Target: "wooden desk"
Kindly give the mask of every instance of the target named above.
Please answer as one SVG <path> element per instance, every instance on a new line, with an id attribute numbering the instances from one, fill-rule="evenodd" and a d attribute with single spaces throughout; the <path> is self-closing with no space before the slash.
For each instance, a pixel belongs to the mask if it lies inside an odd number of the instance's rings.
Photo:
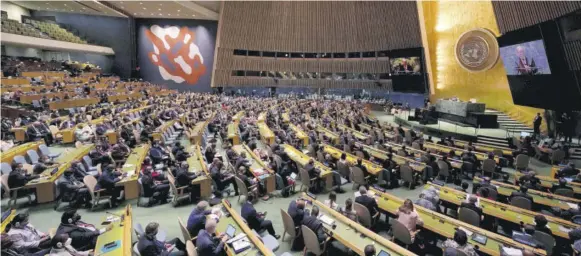
<path id="1" fill-rule="evenodd" d="M 473 147 L 475 151 L 488 153 L 492 153 L 494 150 L 499 149 L 502 151 L 504 156 L 512 156 L 512 149 L 504 147 L 492 147 L 490 146 L 477 143 L 473 143 L 472 146 Z M 468 142 L 460 140 L 453 139 L 455 145 L 459 147 L 466 147 L 468 144 Z"/>
<path id="2" fill-rule="evenodd" d="M 55 93 L 43 93 L 28 95 L 24 95 L 20 96 L 20 103 L 23 104 L 32 104 L 32 101 L 35 100 L 41 100 L 43 96 L 47 96 L 48 99 L 50 99 L 56 96 L 62 99 L 67 93 L 65 92 L 57 92 Z"/>
<path id="3" fill-rule="evenodd" d="M 112 229 L 98 236 L 95 248 L 95 255 L 106 256 L 125 256 L 132 255 L 132 238 L 134 233 L 133 231 L 132 210 L 131 205 L 127 205 L 124 209 L 115 213 L 120 216 L 109 215 L 102 220 L 105 221 L 108 217 L 117 219 L 111 223 Z M 103 247 L 107 244 L 113 242 L 119 243 L 117 247 L 111 251 L 105 251 Z"/>
<path id="4" fill-rule="evenodd" d="M 480 198 L 480 206 L 482 207 L 484 214 L 496 218 L 502 219 L 518 225 L 522 222 L 526 224 L 534 225 L 534 216 L 544 214 L 520 208 L 514 206 L 483 198 Z M 425 188 L 432 186 L 440 190 L 439 194 L 440 200 L 459 206 L 461 203 L 466 201 L 467 193 L 462 192 L 449 187 L 443 187 L 430 183 L 428 183 Z M 573 229 L 581 226 L 565 220 L 547 215 L 543 215 L 545 216 L 548 221 L 548 225 L 554 235 L 567 239 L 569 239 L 568 233 L 570 229 Z"/>
<path id="5" fill-rule="evenodd" d="M 452 149 L 456 152 L 460 151 L 460 153 L 464 152 L 466 150 L 459 148 L 441 145 L 433 143 L 428 143 L 426 142 L 423 144 L 424 148 L 429 149 L 448 154 Z M 489 159 L 488 158 L 487 154 L 476 152 L 471 152 L 476 156 L 477 160 L 481 161 L 487 159 Z M 495 156 L 494 159 L 497 164 L 501 163 L 499 157 Z"/>
<path id="6" fill-rule="evenodd" d="M 87 98 L 83 99 L 75 99 L 67 100 L 56 102 L 49 102 L 49 109 L 52 110 L 59 109 L 72 108 L 79 107 L 96 104 L 100 102 L 100 99 L 96 98 Z"/>
<path id="7" fill-rule="evenodd" d="M 212 180 L 202 153 L 199 145 L 194 145 L 186 149 L 191 156 L 187 160 L 189 167 L 189 172 L 196 172 L 198 175 L 198 177 L 192 181 L 192 184 L 199 185 L 200 187 L 200 194 L 202 198 L 208 198 L 212 195 L 212 190 L 211 186 L 212 184 Z"/>
<path id="8" fill-rule="evenodd" d="M 190 141 L 197 145 L 201 145 L 209 123 L 211 121 L 214 119 L 215 113 L 212 113 L 212 114 L 207 120 L 202 122 L 198 122 L 190 132 L 191 136 Z"/>
<path id="9" fill-rule="evenodd" d="M 543 176 L 538 175 L 534 176 L 537 178 L 541 181 L 541 185 L 545 188 L 552 188 L 553 184 L 558 184 L 559 179 L 555 179 L 548 176 Z M 575 193 L 576 194 L 581 194 L 581 183 L 575 182 L 567 182 L 567 185 L 571 187 Z M 519 178 L 525 175 L 519 172 L 515 172 L 514 175 L 514 183 L 516 186 L 519 179 Z"/>
<path id="10" fill-rule="evenodd" d="M 577 205 L 581 200 L 547 193 L 535 190 L 529 189 L 527 193 L 529 195 L 533 198 L 533 203 L 550 207 L 558 207 L 563 210 L 567 210 L 571 208 L 567 203 L 571 203 Z M 495 181 L 491 181 L 491 184 L 497 186 L 498 194 L 503 196 L 508 197 L 514 192 L 519 190 L 519 186 L 516 186 Z M 476 176 L 473 180 L 473 184 L 478 184 L 483 180 Z"/>
<path id="11" fill-rule="evenodd" d="M 331 131 L 320 125 L 317 125 L 317 126 L 316 130 L 320 133 L 322 133 L 327 137 L 330 139 L 333 144 L 338 144 L 340 139 L 339 135 Z"/>
<path id="12" fill-rule="evenodd" d="M 9 216 L 1 222 L 1 224 L 0 233 L 4 233 L 5 230 L 8 224 L 11 223 L 11 222 L 16 215 L 16 210 L 12 209 Z"/>
<path id="13" fill-rule="evenodd" d="M 17 87 L 21 85 L 29 85 L 30 83 L 30 81 L 28 79 L 24 78 L 4 78 L 4 76 L 1 80 L 2 87 L 3 86 L 13 86 Z"/>
<path id="14" fill-rule="evenodd" d="M 66 169 L 70 168 L 72 161 L 77 160 L 81 160 L 83 156 L 87 155 L 95 146 L 92 144 L 88 144 L 80 147 L 69 152 L 64 153 L 55 161 L 60 164 L 56 173 L 51 176 L 51 171 L 55 168 L 48 168 L 42 173 L 38 179 L 31 180 L 23 187 L 29 189 L 35 188 L 36 192 L 37 203 L 42 203 L 51 202 L 55 200 L 55 183 L 58 178 L 63 174 Z"/>
<path id="15" fill-rule="evenodd" d="M 1 162 L 3 163 L 7 163 L 12 166 L 12 162 L 15 156 L 21 155 L 24 156 L 28 150 L 33 150 L 37 151 L 40 145 L 45 143 L 44 142 L 43 140 L 38 140 L 40 141 L 35 141 L 19 145 L 9 149 L 8 151 L 2 153 L 1 156 Z"/>
<path id="16" fill-rule="evenodd" d="M 426 164 L 407 157 L 400 156 L 396 154 L 392 154 L 392 160 L 397 164 L 401 166 L 401 165 L 408 164 L 412 170 L 416 171 L 417 172 L 422 172 L 426 169 Z M 388 152 L 383 151 L 366 145 L 361 145 L 365 151 L 375 158 L 377 158 L 383 160 L 387 159 Z"/>
<path id="17" fill-rule="evenodd" d="M 294 131 L 297 138 L 303 141 L 303 147 L 305 147 L 306 148 L 309 144 L 309 137 L 304 131 L 293 124 L 291 123 L 289 123 L 289 127 L 290 127 L 292 131 Z"/>
<path id="18" fill-rule="evenodd" d="M 338 160 L 341 159 L 341 154 L 346 154 L 347 157 L 346 160 L 353 165 L 357 164 L 359 157 L 343 151 L 331 146 L 325 144 L 321 144 L 322 147 L 324 152 L 329 154 L 334 158 Z M 367 169 L 370 173 L 376 176 L 383 170 L 382 166 L 376 164 L 364 159 L 362 159 L 362 163 Z"/>
<path id="19" fill-rule="evenodd" d="M 26 140 L 26 133 L 28 125 L 23 127 L 14 127 L 9 130 L 15 134 L 15 142 L 21 142 Z"/>
<path id="20" fill-rule="evenodd" d="M 171 120 L 166 122 L 156 129 L 156 131 L 152 134 L 153 140 L 157 140 L 161 141 L 163 133 L 177 121 L 175 120 Z"/>
<path id="21" fill-rule="evenodd" d="M 231 140 L 233 145 L 239 145 L 241 140 L 240 136 L 239 127 L 239 121 L 234 121 L 228 125 L 227 136 L 228 139 Z"/>
<path id="22" fill-rule="evenodd" d="M 338 124 L 338 129 L 339 129 L 343 131 L 351 133 L 356 138 L 362 141 L 363 141 L 367 140 L 370 136 L 364 133 L 358 131 L 349 127 L 340 124 L 339 126 Z"/>
<path id="23" fill-rule="evenodd" d="M 241 233 L 245 233 L 250 241 L 253 245 L 252 247 L 238 254 L 237 255 L 234 251 L 229 245 L 225 244 L 226 253 L 230 256 L 243 255 L 247 255 L 251 256 L 255 255 L 274 256 L 276 255 L 273 252 L 267 248 L 248 226 L 236 210 L 232 209 L 229 203 L 224 198 L 221 205 L 224 206 L 230 215 L 230 217 L 222 216 L 216 227 L 216 233 L 218 234 L 226 232 L 228 225 L 232 225 L 236 230 L 234 236 L 235 236 Z"/>
<path id="24" fill-rule="evenodd" d="M 307 155 L 293 147 L 287 144 L 283 144 L 282 147 L 287 154 L 291 160 L 295 161 L 299 166 L 304 167 L 310 161 L 311 157 Z M 333 179 L 332 170 L 328 167 L 317 161 L 313 158 L 315 167 L 320 170 L 320 178 L 325 180 L 327 190 L 331 190 L 333 186 Z"/>
<path id="25" fill-rule="evenodd" d="M 115 186 L 123 186 L 125 191 L 124 194 L 126 200 L 134 199 L 139 197 L 140 187 L 138 181 L 139 174 L 141 170 L 142 165 L 149 152 L 150 146 L 149 144 L 141 144 L 133 149 L 121 169 L 121 172 L 128 173 L 128 176 L 119 181 Z"/>
<path id="26" fill-rule="evenodd" d="M 251 160 L 252 163 L 250 167 L 250 171 L 254 176 L 256 178 L 263 181 L 265 185 L 266 189 L 266 193 L 272 193 L 276 188 L 276 183 L 274 171 L 269 168 L 259 157 L 255 155 L 253 151 L 252 152 L 245 143 L 241 145 L 236 145 L 231 148 L 239 155 L 244 151 L 248 157 L 249 155 L 252 159 Z M 259 170 L 263 170 L 264 174 L 262 176 L 254 172 Z"/>
<path id="27" fill-rule="evenodd" d="M 243 118 L 245 113 L 244 111 L 241 111 L 239 112 L 232 117 L 232 120 L 235 121 L 239 121 Z"/>
<path id="28" fill-rule="evenodd" d="M 288 112 L 284 112 L 286 113 L 282 113 L 282 119 L 284 123 L 290 123 L 290 117 Z"/>
<path id="29" fill-rule="evenodd" d="M 425 151 L 409 147 L 406 147 L 405 149 L 409 154 L 410 150 L 415 158 L 416 159 L 412 159 L 408 157 L 403 157 L 403 158 L 412 160 L 417 162 L 419 163 L 422 161 L 417 161 L 417 159 L 421 159 L 422 155 L 424 155 L 428 153 Z M 451 164 L 453 168 L 460 169 L 462 168 L 463 162 L 463 161 L 451 158 L 448 158 L 448 160 Z M 403 148 L 403 145 L 392 142 L 388 142 L 384 144 L 391 147 L 396 151 Z M 439 154 L 430 154 L 430 155 L 436 157 L 439 161 L 443 157 Z"/>
<path id="30" fill-rule="evenodd" d="M 270 129 L 266 123 L 262 122 L 257 124 L 259 132 L 262 142 L 269 146 L 275 143 L 275 136 L 271 129 Z"/>
<path id="31" fill-rule="evenodd" d="M 138 92 L 129 94 L 124 94 L 118 95 L 108 96 L 108 101 L 111 102 L 115 102 L 118 100 L 121 102 L 127 101 L 129 99 L 137 99 L 142 97 L 142 94 Z"/>
<path id="32" fill-rule="evenodd" d="M 265 111 L 266 112 L 262 112 L 258 115 L 257 119 L 257 123 L 264 123 L 266 120 L 267 116 L 267 112 Z"/>
<path id="33" fill-rule="evenodd" d="M 373 244 L 377 253 L 383 250 L 393 256 L 402 255 L 410 256 L 415 254 L 405 249 L 357 223 L 338 212 L 330 208 L 323 203 L 307 196 L 303 193 L 302 197 L 306 200 L 310 201 L 320 209 L 320 213 L 329 217 L 335 221 L 335 228 L 323 223 L 324 228 L 328 231 L 332 231 L 332 237 L 344 245 L 352 250 L 358 255 L 364 255 L 364 248 L 368 245 Z M 313 208 L 310 204 L 306 208 Z"/>
<path id="34" fill-rule="evenodd" d="M 538 255 L 546 255 L 546 251 L 533 248 L 497 234 L 452 218 L 417 205 L 413 207 L 424 222 L 422 227 L 442 236 L 446 238 L 453 239 L 456 229 L 460 227 L 470 231 L 487 237 L 488 239 L 485 245 L 476 242 L 469 237 L 467 241 L 480 251 L 489 255 L 500 256 L 500 246 L 523 249 L 533 251 Z M 370 192 L 376 196 L 376 200 L 380 209 L 393 215 L 397 213 L 400 206 L 403 205 L 404 200 L 392 195 L 388 193 L 383 192 L 371 187 Z"/>

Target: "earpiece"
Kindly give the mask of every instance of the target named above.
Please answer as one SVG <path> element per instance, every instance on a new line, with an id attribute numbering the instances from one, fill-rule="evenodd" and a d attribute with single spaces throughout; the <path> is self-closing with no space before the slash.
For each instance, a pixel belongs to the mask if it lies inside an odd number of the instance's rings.
<path id="1" fill-rule="evenodd" d="M 68 221 L 69 224 L 72 224 L 73 222 L 72 218 L 69 218 Z"/>
<path id="2" fill-rule="evenodd" d="M 62 242 L 59 242 L 56 244 L 57 248 L 62 248 L 63 245 Z"/>
<path id="3" fill-rule="evenodd" d="M 20 227 L 20 222 L 15 222 L 14 226 L 16 227 Z"/>

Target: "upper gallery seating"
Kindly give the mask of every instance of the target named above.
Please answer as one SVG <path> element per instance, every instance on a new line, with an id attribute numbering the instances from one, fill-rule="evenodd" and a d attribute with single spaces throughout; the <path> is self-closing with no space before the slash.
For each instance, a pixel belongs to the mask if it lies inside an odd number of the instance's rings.
<path id="1" fill-rule="evenodd" d="M 69 42 L 83 44 L 87 44 L 87 41 L 84 40 L 56 24 L 51 22 L 47 22 L 34 20 L 25 18 L 23 22 L 31 25 L 44 33 L 48 34 L 51 37 L 56 40 Z"/>
<path id="2" fill-rule="evenodd" d="M 39 31 L 32 27 L 28 25 L 20 23 L 17 21 L 8 19 L 6 13 L 2 13 L 1 20 L 2 26 L 1 28 L 2 32 L 21 35 L 34 37 L 45 38 L 50 39 L 50 37 L 46 35 L 44 35 Z"/>

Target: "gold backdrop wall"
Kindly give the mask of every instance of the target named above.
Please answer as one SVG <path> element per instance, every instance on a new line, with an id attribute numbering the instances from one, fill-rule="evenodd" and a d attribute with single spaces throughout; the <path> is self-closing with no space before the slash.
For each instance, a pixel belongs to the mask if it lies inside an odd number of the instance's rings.
<path id="1" fill-rule="evenodd" d="M 464 32 L 476 28 L 485 28 L 493 32 L 496 36 L 500 36 L 491 1 L 418 1 L 418 14 L 423 17 L 424 24 L 420 24 L 425 30 L 423 34 L 428 45 L 424 45 L 427 51 L 431 73 L 432 89 L 431 99 L 432 103 L 441 98 L 457 97 L 463 100 L 475 99 L 479 102 L 485 103 L 487 107 L 504 112 L 515 119 L 531 126 L 535 114 L 544 110 L 529 107 L 515 106 L 513 102 L 504 68 L 500 57 L 497 64 L 487 71 L 476 73 L 469 72 L 462 68 L 457 62 L 454 55 L 454 48 L 456 41 Z M 541 129 L 545 130 L 544 123 Z"/>

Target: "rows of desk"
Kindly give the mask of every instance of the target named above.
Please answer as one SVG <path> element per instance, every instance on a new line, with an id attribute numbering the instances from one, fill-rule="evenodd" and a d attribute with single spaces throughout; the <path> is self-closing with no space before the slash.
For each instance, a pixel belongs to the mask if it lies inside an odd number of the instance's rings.
<path id="1" fill-rule="evenodd" d="M 309 137 L 303 130 L 291 123 L 289 123 L 289 126 L 291 129 L 295 134 L 297 138 L 303 141 L 303 147 L 305 147 L 306 148 L 309 144 Z"/>
<path id="2" fill-rule="evenodd" d="M 339 126 L 338 124 L 338 129 L 342 130 L 342 131 L 351 133 L 354 137 L 358 139 L 358 140 L 365 141 L 368 139 L 369 139 L 369 135 L 366 134 L 358 131 L 352 128 L 340 124 Z"/>
<path id="3" fill-rule="evenodd" d="M 189 173 L 195 172 L 197 175 L 196 179 L 192 180 L 192 184 L 200 186 L 200 196 L 203 198 L 210 198 L 212 191 L 211 187 L 212 183 L 211 175 L 207 169 L 206 162 L 202 153 L 199 145 L 196 144 L 186 149 L 191 156 L 186 160 L 189 166 Z"/>
<path id="4" fill-rule="evenodd" d="M 356 156 L 338 149 L 329 145 L 323 144 L 320 145 L 323 147 L 324 152 L 330 155 L 335 159 L 340 160 L 342 154 L 346 154 L 346 159 L 349 163 L 353 165 L 357 164 L 359 158 Z M 382 170 L 383 169 L 380 165 L 373 163 L 370 161 L 364 159 L 360 159 L 362 160 L 362 165 L 365 166 L 368 171 L 372 174 L 377 176 Z"/>
<path id="5" fill-rule="evenodd" d="M 397 155 L 398 154 L 392 154 L 392 160 L 397 164 L 401 166 L 406 164 L 410 166 L 411 169 L 417 172 L 423 172 L 426 168 L 426 164 L 410 158 Z M 368 145 L 360 145 L 364 151 L 365 151 L 371 156 L 378 159 L 385 160 L 388 158 L 388 152 L 386 152 Z"/>
<path id="6" fill-rule="evenodd" d="M 55 102 L 50 102 L 48 103 L 50 111 L 51 110 L 62 109 L 71 108 L 82 107 L 84 106 L 96 104 L 100 102 L 100 99 L 96 98 L 86 98 L 82 99 L 74 99 L 66 100 Z"/>
<path id="7" fill-rule="evenodd" d="M 116 186 L 123 186 L 125 193 L 125 199 L 128 200 L 134 199 L 139 197 L 140 189 L 138 179 L 141 169 L 141 167 L 150 150 L 150 144 L 142 144 L 135 147 L 130 153 L 121 169 L 121 172 L 127 175 L 117 183 Z"/>
<path id="8" fill-rule="evenodd" d="M 290 159 L 297 163 L 297 165 L 303 167 L 308 164 L 309 160 L 313 159 L 315 167 L 320 170 L 320 178 L 324 180 L 326 185 L 326 189 L 329 190 L 333 187 L 333 183 L 332 170 L 328 167 L 305 154 L 299 150 L 287 144 L 280 145 L 281 146 Z"/>
<path id="9" fill-rule="evenodd" d="M 350 219 L 338 212 L 330 208 L 320 201 L 303 194 L 302 198 L 309 201 L 310 203 L 306 208 L 310 210 L 314 204 L 320 209 L 320 213 L 334 220 L 334 227 L 327 224 L 323 223 L 326 233 L 353 251 L 358 255 L 364 255 L 364 248 L 368 245 L 374 245 L 376 252 L 378 253 L 382 251 L 389 253 L 390 256 L 404 255 L 408 256 L 415 255 L 415 254 L 405 249 L 374 232 L 364 227 L 360 224 Z"/>
<path id="10" fill-rule="evenodd" d="M 497 256 L 502 255 L 500 251 L 502 247 L 508 247 L 532 251 L 538 255 L 547 255 L 544 250 L 533 248 L 497 234 L 452 218 L 417 205 L 413 207 L 423 221 L 422 227 L 446 238 L 453 239 L 456 229 L 460 228 L 466 231 L 475 233 L 487 237 L 487 240 L 485 244 L 478 243 L 469 237 L 468 242 L 480 251 L 489 255 L 493 255 Z M 371 188 L 370 193 L 376 196 L 376 200 L 380 209 L 394 216 L 398 211 L 399 207 L 403 204 L 404 200 L 397 197 L 374 188 Z"/>
<path id="11" fill-rule="evenodd" d="M 475 151 L 486 153 L 494 153 L 495 150 L 501 150 L 504 156 L 512 156 L 512 149 L 503 147 L 497 147 L 499 146 L 492 147 L 487 145 L 476 143 L 472 143 L 471 147 L 473 147 Z M 469 142 L 465 141 L 459 140 L 454 139 L 453 141 L 455 146 L 461 147 L 465 147 L 469 146 Z"/>
<path id="12" fill-rule="evenodd" d="M 549 176 L 535 175 L 535 177 L 539 179 L 541 182 L 541 186 L 548 189 L 552 188 L 553 185 L 559 183 L 559 180 L 553 178 Z M 577 182 L 567 182 L 567 185 L 572 188 L 575 194 L 580 195 L 581 195 L 581 183 Z M 520 177 L 524 176 L 525 174 L 519 172 L 515 172 L 514 175 L 514 184 L 517 185 L 517 183 Z"/>
<path id="13" fill-rule="evenodd" d="M 533 199 L 533 203 L 549 207 L 557 207 L 563 210 L 568 210 L 573 206 L 577 207 L 577 205 L 581 200 L 573 198 L 561 196 L 535 190 L 529 189 L 526 194 L 530 195 Z M 496 181 L 491 181 L 491 184 L 497 187 L 498 194 L 508 198 L 514 192 L 519 191 L 519 187 L 517 186 Z M 473 184 L 478 184 L 482 182 L 482 178 L 478 177 L 474 177 Z"/>
<path id="14" fill-rule="evenodd" d="M 3 163 L 7 163 L 11 165 L 13 160 L 16 156 L 20 155 L 24 156 L 28 150 L 32 150 L 37 151 L 40 145 L 45 143 L 41 140 L 37 141 L 35 141 L 22 144 L 11 148 L 7 151 L 2 153 L 1 156 L 1 162 Z"/>
<path id="15" fill-rule="evenodd" d="M 232 146 L 232 148 L 239 156 L 243 153 L 251 157 L 251 166 L 249 167 L 250 171 L 254 176 L 256 178 L 264 182 L 266 189 L 266 193 L 270 193 L 274 191 L 276 187 L 276 181 L 274 171 L 269 168 L 266 163 L 265 163 L 257 156 L 254 153 L 246 144 L 236 145 Z"/>
<path id="16" fill-rule="evenodd" d="M 534 225 L 534 217 L 537 215 L 543 215 L 540 213 L 520 208 L 510 205 L 483 198 L 479 198 L 479 203 L 485 215 L 504 220 L 520 226 L 521 223 Z M 428 183 L 424 188 L 434 187 L 439 190 L 439 197 L 441 201 L 459 206 L 467 200 L 467 193 L 448 187 L 444 187 L 430 183 Z M 567 239 L 569 239 L 568 232 L 572 229 L 577 228 L 581 228 L 581 226 L 562 219 L 546 215 L 544 215 L 548 222 L 548 226 L 554 235 Z"/>
<path id="17" fill-rule="evenodd" d="M 338 144 L 340 139 L 339 135 L 331 131 L 319 124 L 318 123 L 316 128 L 317 132 L 324 134 L 326 137 L 330 139 L 333 144 Z"/>

